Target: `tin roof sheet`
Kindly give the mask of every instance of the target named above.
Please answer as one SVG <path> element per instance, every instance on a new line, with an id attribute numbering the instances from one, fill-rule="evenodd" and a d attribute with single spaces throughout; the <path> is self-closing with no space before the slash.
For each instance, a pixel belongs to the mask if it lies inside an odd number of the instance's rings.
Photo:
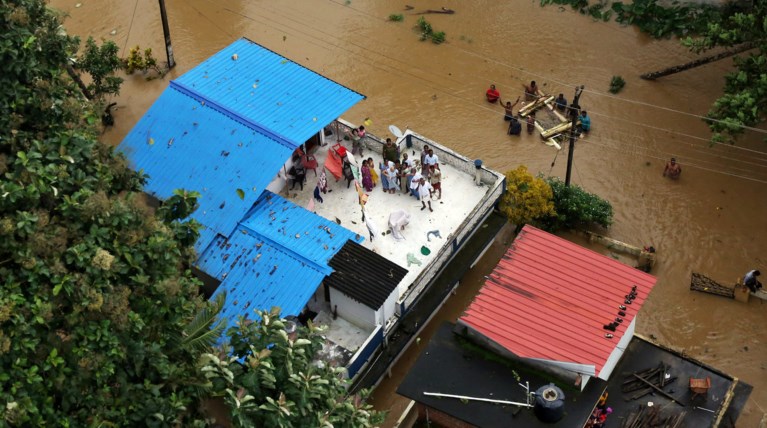
<path id="1" fill-rule="evenodd" d="M 241 38 L 178 78 L 176 82 L 208 99 L 213 100 L 239 115 L 287 140 L 300 145 L 365 97 L 360 94 L 308 69 L 245 38 Z"/>
<path id="2" fill-rule="evenodd" d="M 313 264 L 315 268 L 328 275 L 333 271 L 329 264 L 330 260 L 344 245 L 349 240 L 359 243 L 365 240 L 361 236 L 345 228 L 287 200 L 282 197 L 266 190 L 241 224 L 258 235 L 309 263 Z"/>
<path id="3" fill-rule="evenodd" d="M 362 237 L 271 192 L 265 190 L 237 229 L 227 238 L 219 235 L 212 238 L 212 242 L 197 260 L 197 267 L 222 282 L 215 293 L 226 292 L 227 298 L 222 314 L 231 323 L 235 323 L 240 315 L 251 315 L 254 309 L 269 309 L 274 306 L 280 306 L 283 316 L 298 315 L 324 278 L 334 272 L 327 262 L 349 241 L 362 242 Z"/>
<path id="4" fill-rule="evenodd" d="M 325 284 L 339 290 L 353 299 L 375 310 L 380 308 L 406 275 L 408 270 L 387 259 L 381 255 L 351 241 L 347 242 L 330 261 L 330 265 L 335 271 L 326 278 Z"/>
<path id="5" fill-rule="evenodd" d="M 655 285 L 656 279 L 650 275 L 563 239 L 530 226 L 525 226 L 494 270 L 487 278 L 485 284 L 461 318 L 462 322 L 519 357 L 594 365 L 598 374 Z M 603 326 L 615 320 L 620 305 L 627 305 L 626 314 L 610 340 L 606 338 Z M 624 302 L 633 285 L 637 285 L 637 296 L 629 306 Z"/>
<path id="6" fill-rule="evenodd" d="M 150 176 L 144 190 L 161 199 L 172 197 L 174 189 L 183 189 L 200 192 L 199 207 L 191 216 L 216 233 L 228 236 L 292 153 L 292 149 L 276 142 L 264 134 L 172 87 L 166 89 L 120 145 L 135 169 L 142 170 Z M 196 247 L 203 250 L 210 243 L 199 240 Z M 201 237 L 213 238 L 212 232 Z"/>
<path id="7" fill-rule="evenodd" d="M 120 146 L 135 168 L 149 175 L 146 191 L 161 199 L 168 199 L 176 188 L 200 192 L 199 209 L 191 216 L 207 227 L 195 246 L 199 253 L 205 250 L 216 235 L 228 236 L 273 178 L 294 150 L 363 98 L 365 97 L 244 38 L 233 43 L 172 82 L 126 137 Z"/>
<path id="8" fill-rule="evenodd" d="M 200 267 L 212 276 L 222 281 L 212 297 L 213 300 L 219 293 L 227 292 L 226 302 L 219 317 L 227 320 L 228 326 L 234 326 L 241 315 L 253 320 L 255 309 L 269 309 L 276 306 L 281 308 L 281 316 L 298 315 L 324 278 L 325 274 L 253 233 L 244 227 L 240 227 L 227 239 L 220 236 L 215 238 L 212 244 L 198 261 Z"/>

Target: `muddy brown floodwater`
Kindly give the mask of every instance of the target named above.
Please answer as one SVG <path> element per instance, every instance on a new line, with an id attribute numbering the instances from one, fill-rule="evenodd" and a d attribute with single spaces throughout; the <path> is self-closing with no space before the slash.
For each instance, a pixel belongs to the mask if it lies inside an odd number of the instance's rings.
<path id="1" fill-rule="evenodd" d="M 483 159 L 491 168 L 504 171 L 524 163 L 531 171 L 560 176 L 565 174 L 566 154 L 543 145 L 537 136 L 506 137 L 502 108 L 485 102 L 482 95 L 489 84 L 496 83 L 504 98 L 512 100 L 522 93 L 522 83 L 534 80 L 547 92 L 572 98 L 574 85 L 586 85 L 581 104 L 592 117 L 593 131 L 577 144 L 573 182 L 611 201 L 616 213 L 609 236 L 636 245 L 653 245 L 658 249 L 657 284 L 639 319 L 638 330 L 755 386 L 738 426 L 755 426 L 767 408 L 767 306 L 753 301 L 749 305 L 688 291 L 691 270 L 728 283 L 751 268 L 767 269 L 767 149 L 761 141 L 765 132 L 749 132 L 736 146 L 708 145 L 709 132 L 700 119 L 720 92 L 731 62 L 725 61 L 652 82 L 640 81 L 638 74 L 687 61 L 695 57 L 673 41 L 654 41 L 618 24 L 597 22 L 558 7 L 541 8 L 536 1 L 459 0 L 419 1 L 415 10 L 455 8 L 455 15 L 425 15 L 435 30 L 447 33 L 447 43 L 440 45 L 420 41 L 413 29 L 418 17 L 404 11 L 405 1 L 339 0 L 248 1 L 242 0 L 167 0 L 167 6 L 177 67 L 163 80 L 146 81 L 142 76 L 127 76 L 115 113 L 117 125 L 103 135 L 108 142 L 117 145 L 170 81 L 239 37 L 246 37 L 368 96 L 344 116 L 354 123 L 370 117 L 372 133 L 385 137 L 388 125 L 407 126 L 470 157 Z M 69 14 L 64 26 L 72 34 L 116 41 L 126 55 L 130 46 L 152 47 L 158 59 L 164 59 L 163 36 L 156 0 L 53 0 L 50 5 Z M 483 263 L 474 268 L 439 317 L 455 320 L 505 249 L 508 235 L 498 242 Z M 394 394 L 399 375 L 383 383 L 372 400 L 378 409 L 387 409 L 402 405 Z M 664 161 L 674 155 L 683 167 L 681 179 L 675 183 L 661 177 Z M 607 92 L 612 75 L 621 75 L 628 84 L 617 97 Z M 418 351 L 412 349 L 394 374 L 404 374 Z M 390 13 L 405 13 L 404 22 L 387 22 Z"/>

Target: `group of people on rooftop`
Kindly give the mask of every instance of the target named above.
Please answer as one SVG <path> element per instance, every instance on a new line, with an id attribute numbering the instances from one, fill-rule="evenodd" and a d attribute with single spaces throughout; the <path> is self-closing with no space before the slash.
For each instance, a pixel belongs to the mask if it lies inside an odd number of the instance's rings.
<path id="1" fill-rule="evenodd" d="M 512 109 L 519 103 L 521 97 L 517 97 L 516 101 L 512 104 L 509 100 L 504 103 L 499 90 L 492 83 L 486 93 L 487 102 L 494 103 L 499 102 L 505 111 L 504 120 L 510 122 L 508 129 L 508 135 L 520 135 L 522 127 Z M 524 85 L 524 95 L 527 102 L 533 102 L 545 95 L 540 90 L 535 81 L 531 81 L 529 85 Z M 591 127 L 591 121 L 586 110 L 580 110 L 578 127 L 576 131 L 578 135 L 589 132 Z M 553 102 L 554 108 L 563 113 L 569 113 L 571 107 L 561 92 Z M 535 129 L 535 111 L 528 113 L 526 120 L 527 130 L 528 134 L 532 134 Z"/>
<path id="2" fill-rule="evenodd" d="M 400 148 L 388 137 L 382 149 L 383 160 L 379 165 L 383 192 L 394 194 L 399 190 L 403 193 L 414 197 L 422 203 L 422 210 L 428 209 L 433 212 L 431 204 L 431 197 L 437 193 L 437 199 L 441 199 L 441 187 L 442 175 L 439 163 L 439 159 L 432 149 L 425 144 L 420 154 L 420 159 L 410 159 L 408 153 L 400 153 Z M 415 156 L 415 150 L 412 155 Z"/>

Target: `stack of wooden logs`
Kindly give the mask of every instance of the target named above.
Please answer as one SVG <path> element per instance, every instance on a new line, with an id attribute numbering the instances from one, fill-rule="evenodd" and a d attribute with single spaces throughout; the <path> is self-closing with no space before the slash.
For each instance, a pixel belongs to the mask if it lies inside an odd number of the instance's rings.
<path id="1" fill-rule="evenodd" d="M 627 401 L 635 400 L 652 393 L 656 393 L 681 406 L 685 405 L 662 389 L 675 381 L 676 377 L 667 375 L 668 368 L 662 361 L 657 367 L 627 374 L 622 385 L 622 391 Z M 680 427 L 686 415 L 686 411 L 684 411 L 667 416 L 661 415 L 661 408 L 667 406 L 655 406 L 651 405 L 639 405 L 636 411 L 632 411 L 622 422 L 621 428 L 657 427 L 662 428 L 675 428 Z"/>
<path id="2" fill-rule="evenodd" d="M 626 376 L 622 385 L 622 391 L 625 395 L 629 393 L 633 393 L 626 398 L 626 401 L 630 401 L 635 400 L 653 392 L 657 392 L 673 401 L 681 404 L 668 394 L 663 391 L 663 387 L 670 384 L 676 380 L 676 377 L 671 376 L 666 379 L 667 368 L 662 361 L 657 367 L 637 372 L 631 373 Z"/>
<path id="3" fill-rule="evenodd" d="M 653 406 L 639 405 L 636 411 L 632 411 L 621 423 L 621 428 L 645 428 L 649 427 L 666 428 L 678 428 L 684 426 L 682 424 L 686 415 L 686 411 L 663 417 L 660 406 Z"/>

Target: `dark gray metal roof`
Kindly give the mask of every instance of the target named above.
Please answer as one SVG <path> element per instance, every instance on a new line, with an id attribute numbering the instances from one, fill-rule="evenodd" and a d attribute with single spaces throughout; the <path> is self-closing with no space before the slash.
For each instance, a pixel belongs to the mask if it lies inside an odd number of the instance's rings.
<path id="1" fill-rule="evenodd" d="M 335 271 L 325 279 L 325 284 L 337 289 L 357 301 L 375 310 L 379 309 L 390 295 L 397 287 L 408 271 L 404 268 L 376 253 L 350 240 L 335 255 L 328 263 Z"/>

